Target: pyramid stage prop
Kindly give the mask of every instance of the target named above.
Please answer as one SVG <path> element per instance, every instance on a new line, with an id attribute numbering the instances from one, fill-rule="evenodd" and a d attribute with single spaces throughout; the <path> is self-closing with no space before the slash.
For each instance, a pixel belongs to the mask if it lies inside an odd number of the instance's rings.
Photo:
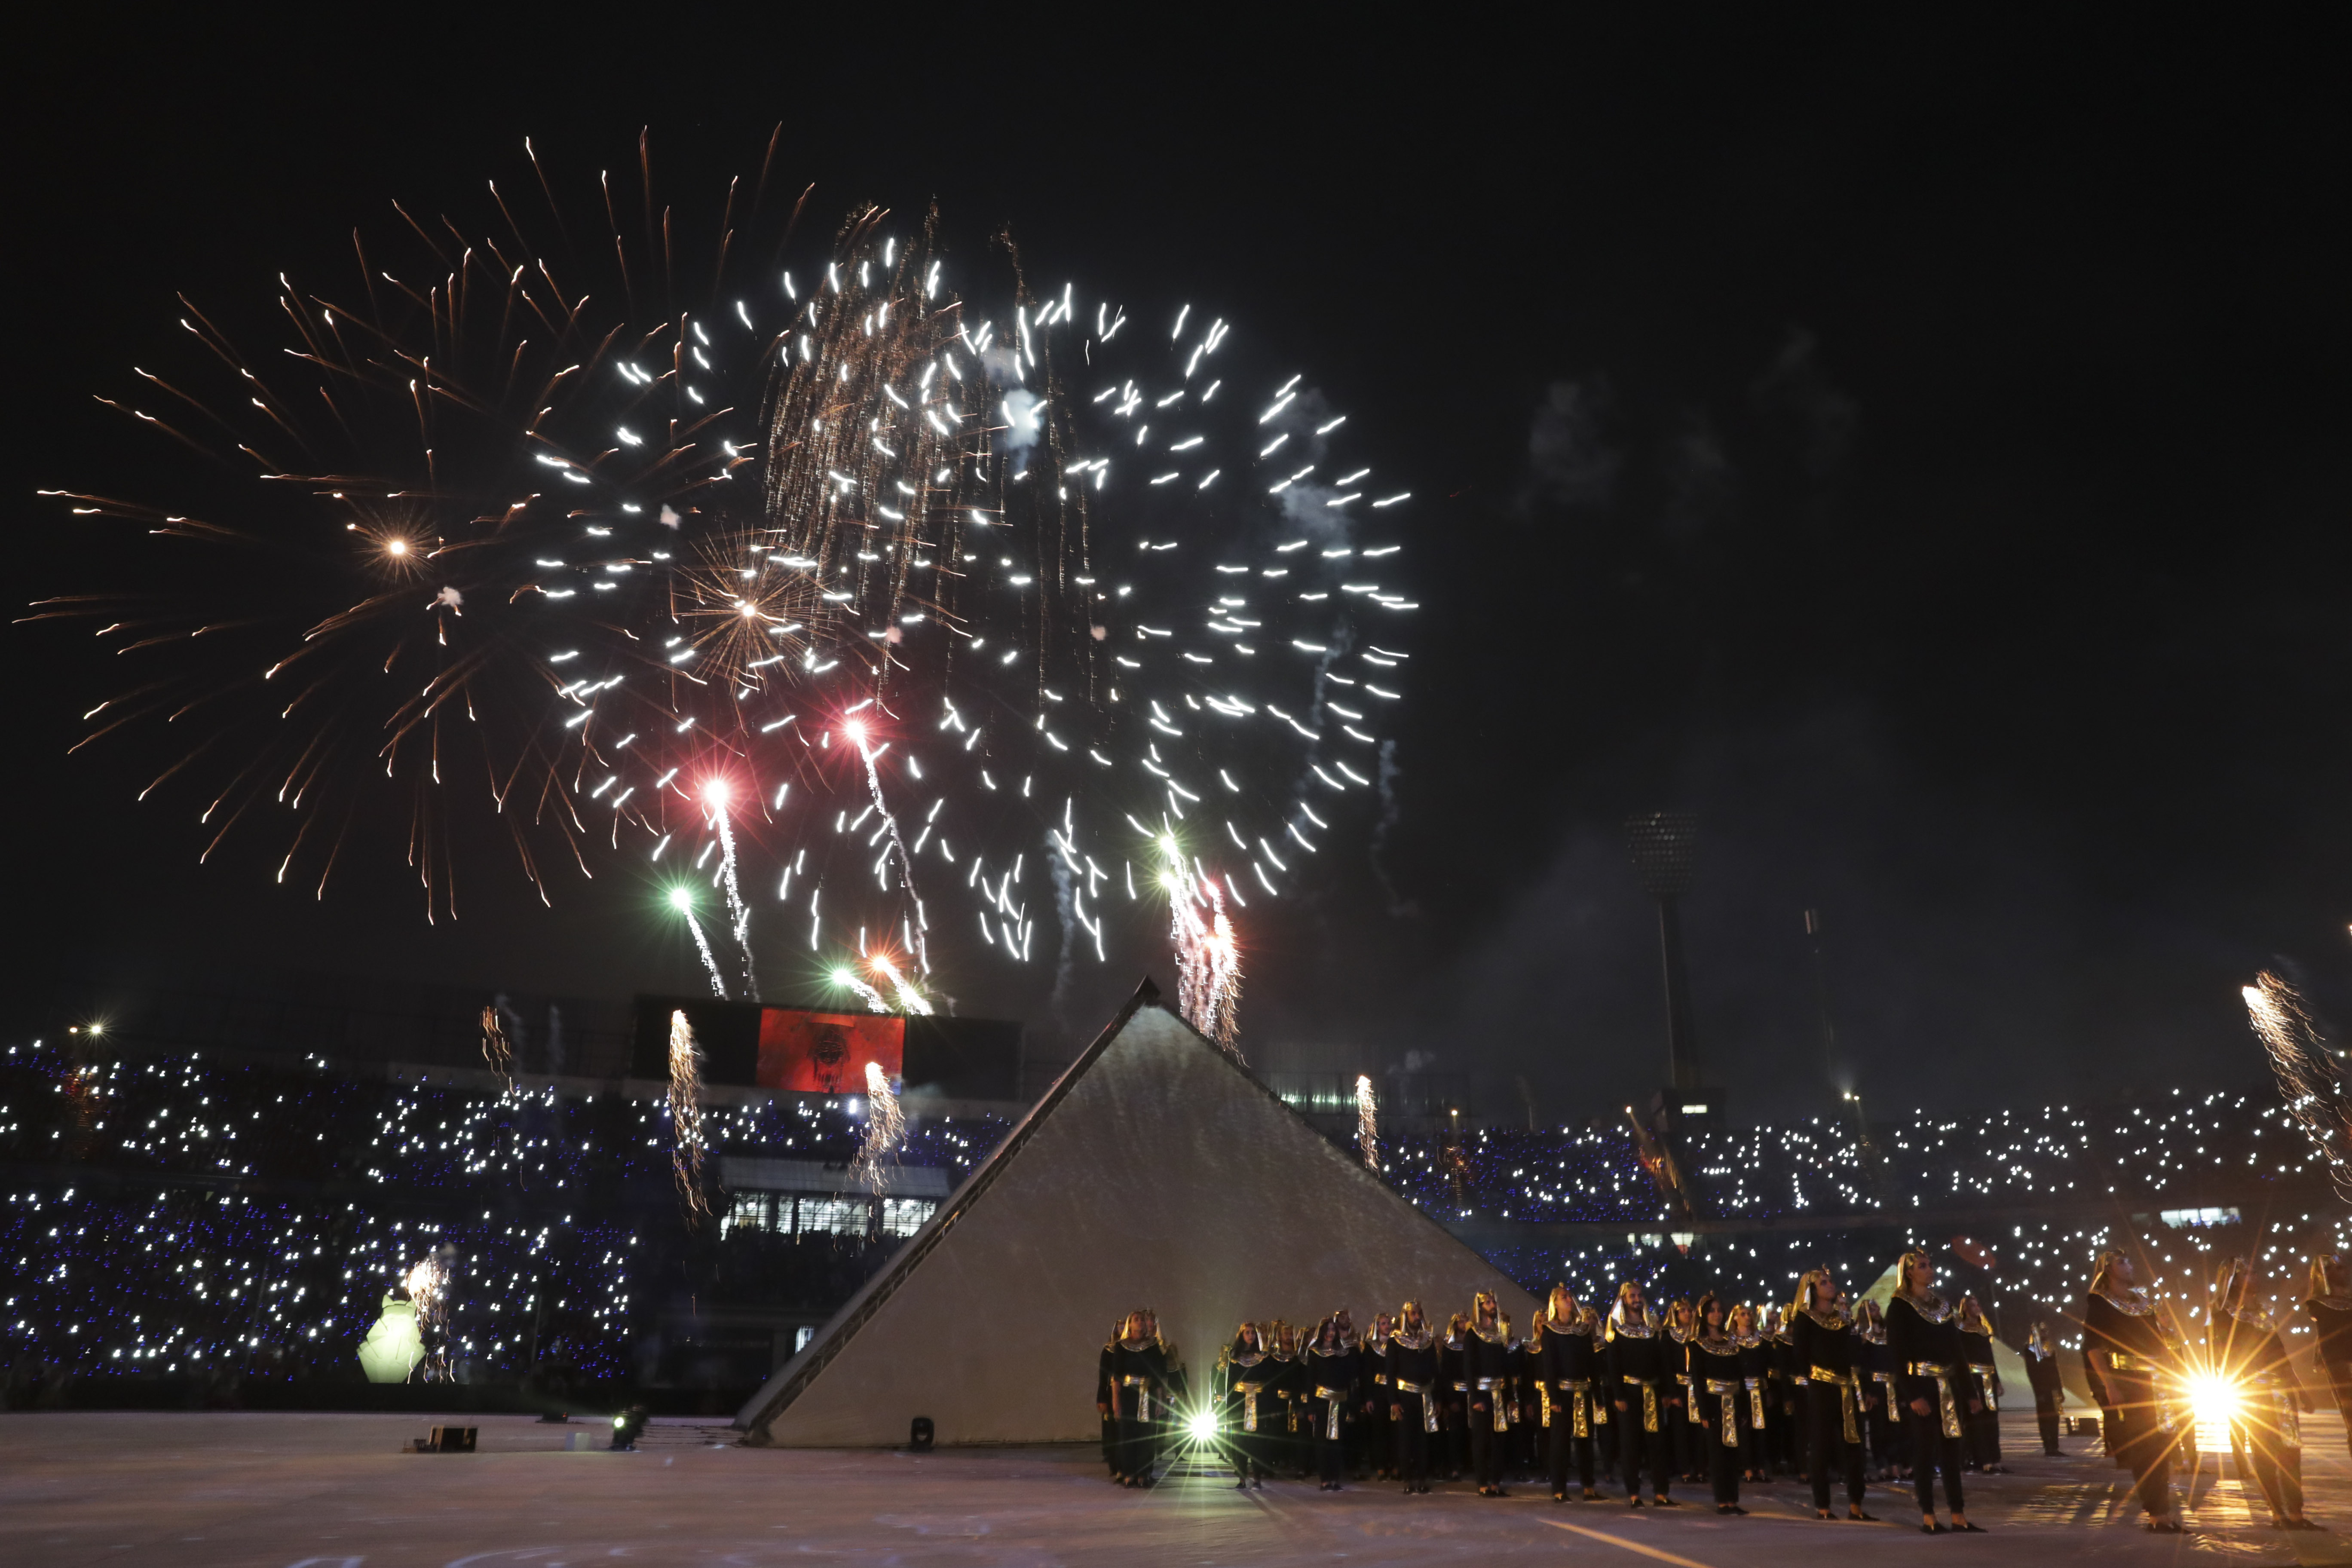
<path id="1" fill-rule="evenodd" d="M 1417 1298 L 1437 1324 L 1487 1289 L 1523 1332 L 1537 1308 L 1527 1294 L 1301 1118 L 1231 1057 L 1175 1016 L 1150 981 L 896 1258 L 741 1409 L 735 1422 L 752 1442 L 798 1448 L 904 1445 L 912 1417 L 929 1416 L 942 1445 L 1096 1441 L 1100 1432 L 1093 1401 L 1098 1353 L 1116 1320 L 1137 1307 L 1153 1308 L 1197 1394 L 1206 1394 L 1218 1354 L 1244 1317 L 1308 1323 L 1343 1306 L 1365 1330 L 1375 1312 Z"/>

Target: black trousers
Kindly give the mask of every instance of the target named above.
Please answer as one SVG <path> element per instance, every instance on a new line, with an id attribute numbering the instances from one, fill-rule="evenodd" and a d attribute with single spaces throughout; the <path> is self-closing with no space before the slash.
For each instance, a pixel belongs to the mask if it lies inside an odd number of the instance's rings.
<path id="1" fill-rule="evenodd" d="M 1844 1400 L 1843 1391 L 1835 1385 L 1814 1383 L 1805 1395 L 1810 1425 L 1809 1473 L 1815 1509 L 1827 1510 L 1831 1505 L 1831 1471 L 1833 1465 L 1843 1468 L 1849 1506 L 1859 1509 L 1865 1494 L 1862 1442 L 1847 1442 L 1844 1430 Z M 1857 1401 L 1855 1431 L 1858 1439 L 1864 1431 Z"/>
<path id="2" fill-rule="evenodd" d="M 1946 1436 L 1936 1398 L 1928 1395 L 1929 1413 L 1922 1416 L 1905 1404 L 1903 1414 L 1913 1470 L 1915 1490 L 1920 1511 L 1924 1516 L 1934 1512 L 1935 1479 L 1939 1468 L 1942 1472 L 1946 1502 L 1950 1512 L 1956 1515 L 1965 1512 L 1964 1486 L 1962 1477 L 1962 1439 Z"/>
<path id="3" fill-rule="evenodd" d="M 2041 1438 L 2046 1455 L 2060 1455 L 2060 1415 L 2056 1399 L 2049 1394 L 2037 1392 L 2035 1398 L 2035 1413 Z"/>
<path id="4" fill-rule="evenodd" d="M 1669 1496 L 1671 1481 L 1669 1442 L 1671 1425 L 1681 1414 L 1667 1404 L 1663 1388 L 1658 1391 L 1658 1431 L 1646 1430 L 1640 1389 L 1620 1385 L 1628 1397 L 1626 1409 L 1612 1411 L 1612 1425 L 1618 1428 L 1621 1475 L 1631 1499 L 1639 1496 L 1642 1473 L 1646 1467 L 1655 1497 Z"/>
<path id="5" fill-rule="evenodd" d="M 1156 1425 L 1136 1418 L 1129 1405 L 1118 1417 L 1114 1473 L 1123 1477 L 1149 1479 L 1156 1459 L 1157 1432 Z"/>
<path id="6" fill-rule="evenodd" d="M 1319 1479 L 1322 1482 L 1337 1484 L 1346 1479 L 1346 1426 L 1343 1410 L 1338 1436 L 1331 1436 L 1331 1402 L 1318 1398 L 1307 1402 L 1303 1414 L 1312 1421 L 1311 1443 Z"/>
<path id="7" fill-rule="evenodd" d="M 1890 1473 L 1904 1461 L 1902 1435 L 1899 1421 L 1889 1411 L 1894 1396 L 1891 1384 L 1873 1382 L 1869 1386 L 1874 1399 L 1867 1414 L 1867 1436 L 1870 1450 L 1870 1463 L 1878 1470 Z"/>
<path id="8" fill-rule="evenodd" d="M 1592 1492 L 1596 1487 L 1594 1432 L 1606 1433 L 1607 1427 L 1593 1428 L 1588 1412 L 1588 1436 L 1580 1438 L 1574 1436 L 1574 1401 L 1580 1396 L 1565 1392 L 1557 1397 L 1551 1408 L 1551 1426 L 1543 1430 L 1551 1491 L 1558 1496 L 1566 1492 L 1570 1464 L 1574 1462 L 1582 1491 Z"/>
<path id="9" fill-rule="evenodd" d="M 1745 1414 L 1745 1391 L 1730 1395 L 1733 1402 L 1731 1426 L 1732 1442 L 1724 1443 L 1723 1395 L 1701 1392 L 1695 1395 L 1695 1410 L 1705 1420 L 1687 1423 L 1702 1447 L 1705 1472 L 1712 1484 L 1714 1500 L 1718 1506 L 1738 1504 L 1742 1458 L 1741 1431 L 1748 1424 Z"/>
<path id="10" fill-rule="evenodd" d="M 1467 1433 L 1472 1460 L 1472 1469 L 1479 1487 L 1499 1486 L 1506 1435 L 1494 1431 L 1494 1405 L 1490 1401 L 1502 1398 L 1500 1390 L 1476 1396 L 1466 1411 Z"/>
<path id="11" fill-rule="evenodd" d="M 2301 1518 L 2304 1509 L 2300 1445 L 2291 1445 L 2273 1415 L 2268 1410 L 2257 1410 L 2250 1418 L 2231 1423 L 2231 1436 L 2241 1476 L 2252 1474 L 2273 1514 L 2288 1519 Z"/>
<path id="12" fill-rule="evenodd" d="M 1393 1422 L 1395 1447 L 1393 1462 L 1398 1478 L 1407 1485 L 1424 1485 L 1429 1478 L 1429 1434 L 1425 1428 L 1425 1409 L 1433 1395 L 1400 1391 L 1393 1397 L 1400 1413 Z"/>
<path id="13" fill-rule="evenodd" d="M 1389 1411 L 1391 1394 L 1387 1384 L 1381 1384 L 1373 1386 L 1370 1410 L 1356 1425 L 1356 1441 L 1361 1468 L 1375 1477 L 1391 1475 L 1394 1468 L 1394 1445 Z"/>
<path id="14" fill-rule="evenodd" d="M 2169 1479 L 2174 1436 L 2162 1423 L 2151 1380 L 2131 1374 L 2109 1372 L 2108 1391 L 2114 1405 L 2115 1450 L 2118 1462 L 2132 1471 L 2144 1510 L 2153 1518 L 2169 1516 Z"/>

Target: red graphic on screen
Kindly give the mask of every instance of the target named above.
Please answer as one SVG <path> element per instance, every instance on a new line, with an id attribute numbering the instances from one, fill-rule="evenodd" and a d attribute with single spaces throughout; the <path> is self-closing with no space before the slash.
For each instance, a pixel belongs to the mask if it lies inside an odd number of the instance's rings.
<path id="1" fill-rule="evenodd" d="M 903 1077 L 905 1019 L 874 1015 L 835 1015 L 771 1008 L 762 1010 L 756 1080 L 759 1087 L 791 1092 L 837 1094 L 863 1092 L 866 1085 L 865 1064 L 874 1061 L 894 1082 Z"/>

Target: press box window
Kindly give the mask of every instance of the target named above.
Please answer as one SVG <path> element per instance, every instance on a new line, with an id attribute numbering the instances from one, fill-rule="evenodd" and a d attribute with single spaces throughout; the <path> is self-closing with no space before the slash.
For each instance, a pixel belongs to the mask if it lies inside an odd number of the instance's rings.
<path id="1" fill-rule="evenodd" d="M 933 1200 L 915 1198 L 886 1198 L 881 1201 L 880 1234 L 893 1237 L 906 1237 L 913 1236 L 935 1211 L 936 1204 Z"/>

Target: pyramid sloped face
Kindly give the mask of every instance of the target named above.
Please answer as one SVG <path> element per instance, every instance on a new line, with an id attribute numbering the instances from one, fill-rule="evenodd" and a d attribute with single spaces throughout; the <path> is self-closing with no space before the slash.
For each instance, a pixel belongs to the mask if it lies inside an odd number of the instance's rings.
<path id="1" fill-rule="evenodd" d="M 1166 1010 L 1146 1005 L 1081 1070 L 930 1247 L 887 1284 L 887 1293 L 791 1402 L 767 1418 L 766 1440 L 796 1447 L 902 1445 L 912 1416 L 931 1416 L 941 1444 L 1089 1441 L 1099 1434 L 1093 1398 L 1097 1353 L 1115 1320 L 1136 1307 L 1152 1307 L 1198 1392 L 1205 1389 L 1218 1352 L 1244 1316 L 1308 1323 L 1344 1305 L 1363 1329 L 1376 1311 L 1417 1297 L 1438 1322 L 1486 1289 L 1523 1332 L 1536 1304 L 1485 1261 L 1325 1140 Z"/>

